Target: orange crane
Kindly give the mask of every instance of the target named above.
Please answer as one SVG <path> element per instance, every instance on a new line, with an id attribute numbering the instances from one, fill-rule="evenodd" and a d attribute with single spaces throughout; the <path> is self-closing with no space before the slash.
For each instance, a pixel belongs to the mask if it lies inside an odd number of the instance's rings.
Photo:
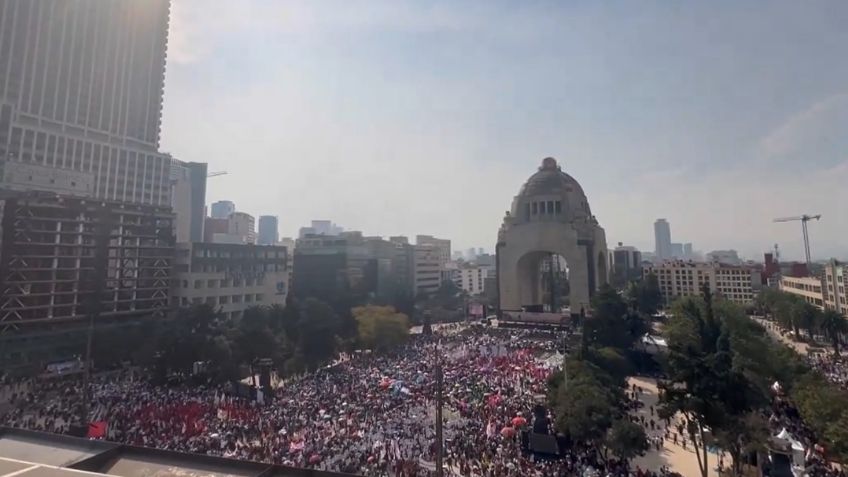
<path id="1" fill-rule="evenodd" d="M 807 222 L 811 220 L 820 220 L 822 214 L 812 215 L 804 214 L 804 215 L 793 217 L 787 217 L 774 219 L 773 222 L 785 222 L 800 221 L 802 224 L 802 229 L 805 251 L 806 262 L 809 268 L 811 260 Z"/>

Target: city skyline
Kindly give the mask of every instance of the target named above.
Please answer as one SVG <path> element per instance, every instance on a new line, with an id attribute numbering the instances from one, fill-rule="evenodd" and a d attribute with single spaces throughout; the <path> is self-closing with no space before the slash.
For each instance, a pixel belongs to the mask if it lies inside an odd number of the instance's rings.
<path id="1" fill-rule="evenodd" d="M 652 251 L 652 224 L 657 217 L 667 218 L 677 234 L 704 251 L 732 248 L 753 259 L 779 242 L 785 259 L 803 259 L 800 226 L 772 223 L 772 218 L 816 212 L 824 217 L 810 227 L 812 258 L 845 257 L 848 219 L 838 206 L 848 199 L 845 189 L 848 106 L 848 66 L 841 59 L 848 35 L 841 27 L 848 19 L 848 5 L 830 1 L 814 8 L 780 1 L 765 9 L 722 1 L 722 9 L 711 5 L 602 5 L 575 3 L 555 7 L 535 5 L 372 2 L 354 7 L 344 2 L 213 2 L 182 0 L 172 6 L 161 148 L 182 160 L 210 162 L 210 170 L 230 169 L 230 175 L 209 182 L 208 203 L 227 197 L 249 212 L 281 216 L 280 235 L 292 236 L 313 217 L 327 217 L 349 228 L 382 235 L 427 233 L 452 239 L 458 249 L 482 246 L 493 249 L 499 224 L 517 189 L 543 157 L 552 156 L 581 183 L 612 244 L 619 241 Z"/>

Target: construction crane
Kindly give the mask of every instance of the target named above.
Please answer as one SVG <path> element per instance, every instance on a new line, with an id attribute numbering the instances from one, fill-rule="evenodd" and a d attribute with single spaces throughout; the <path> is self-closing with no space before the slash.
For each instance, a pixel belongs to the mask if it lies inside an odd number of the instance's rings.
<path id="1" fill-rule="evenodd" d="M 229 173 L 226 171 L 217 171 L 213 172 L 210 172 L 207 174 L 207 178 L 210 178 L 219 176 L 223 175 L 227 175 Z"/>
<path id="2" fill-rule="evenodd" d="M 820 214 L 812 215 L 805 214 L 801 216 L 780 218 L 772 220 L 775 222 L 785 222 L 800 221 L 802 224 L 802 229 L 805 251 L 806 263 L 809 267 L 811 260 L 807 222 L 811 220 L 820 220 L 821 216 Z"/>

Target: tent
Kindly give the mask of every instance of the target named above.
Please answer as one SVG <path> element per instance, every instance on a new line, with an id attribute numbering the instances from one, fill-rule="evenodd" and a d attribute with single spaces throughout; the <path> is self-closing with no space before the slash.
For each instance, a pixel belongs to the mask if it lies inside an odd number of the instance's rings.
<path id="1" fill-rule="evenodd" d="M 796 439 L 793 435 L 784 428 L 774 437 L 774 440 L 781 444 L 790 450 L 793 466 L 803 468 L 805 465 L 805 449 L 802 443 Z"/>

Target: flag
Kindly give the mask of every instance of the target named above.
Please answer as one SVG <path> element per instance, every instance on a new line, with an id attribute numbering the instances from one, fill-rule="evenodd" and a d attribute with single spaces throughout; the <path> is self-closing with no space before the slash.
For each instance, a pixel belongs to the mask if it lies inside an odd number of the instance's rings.
<path id="1" fill-rule="evenodd" d="M 97 421 L 89 424 L 87 435 L 88 438 L 98 439 L 105 438 L 107 431 L 107 421 Z"/>

